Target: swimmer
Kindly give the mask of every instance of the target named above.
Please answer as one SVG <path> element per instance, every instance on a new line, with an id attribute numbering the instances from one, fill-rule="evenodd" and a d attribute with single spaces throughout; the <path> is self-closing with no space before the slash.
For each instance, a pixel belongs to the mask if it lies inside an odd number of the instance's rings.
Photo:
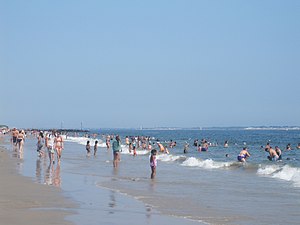
<path id="1" fill-rule="evenodd" d="M 268 142 L 265 147 L 265 151 L 268 151 L 270 147 L 270 143 Z"/>
<path id="2" fill-rule="evenodd" d="M 241 151 L 237 157 L 237 160 L 240 162 L 246 162 L 246 158 L 250 157 L 250 155 L 248 151 L 247 147 L 244 147 L 242 151 Z"/>
<path id="3" fill-rule="evenodd" d="M 227 139 L 224 144 L 224 148 L 228 148 L 229 146 Z"/>
<path id="4" fill-rule="evenodd" d="M 204 140 L 201 145 L 201 151 L 208 151 L 209 145 L 207 141 L 208 140 Z"/>

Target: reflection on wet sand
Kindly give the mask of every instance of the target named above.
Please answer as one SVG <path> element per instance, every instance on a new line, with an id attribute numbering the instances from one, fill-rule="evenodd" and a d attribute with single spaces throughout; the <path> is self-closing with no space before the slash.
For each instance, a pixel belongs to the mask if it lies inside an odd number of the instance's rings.
<path id="1" fill-rule="evenodd" d="M 44 178 L 44 184 L 50 185 L 54 185 L 56 187 L 60 187 L 61 185 L 60 167 L 60 163 L 56 164 L 58 165 L 53 164 L 49 164 L 45 171 Z"/>
<path id="2" fill-rule="evenodd" d="M 116 204 L 115 191 L 111 191 L 110 194 L 110 201 L 108 205 L 110 209 L 109 212 L 109 214 L 114 214 L 115 212 L 114 208 L 116 207 Z"/>

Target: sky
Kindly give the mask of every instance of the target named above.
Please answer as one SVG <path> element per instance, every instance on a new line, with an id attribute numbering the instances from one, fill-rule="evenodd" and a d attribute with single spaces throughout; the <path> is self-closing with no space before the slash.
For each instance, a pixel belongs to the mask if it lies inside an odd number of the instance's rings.
<path id="1" fill-rule="evenodd" d="M 0 0 L 0 84 L 1 88 L 0 107 L 0 124 L 25 128 L 80 128 L 82 123 L 85 128 L 177 127 L 240 126 L 300 126 L 300 0 L 255 0 L 249 1 L 233 0 L 229 1 L 205 0 L 155 0 L 151 1 L 117 0 L 106 1 L 90 0 L 49 1 L 29 0 Z"/>

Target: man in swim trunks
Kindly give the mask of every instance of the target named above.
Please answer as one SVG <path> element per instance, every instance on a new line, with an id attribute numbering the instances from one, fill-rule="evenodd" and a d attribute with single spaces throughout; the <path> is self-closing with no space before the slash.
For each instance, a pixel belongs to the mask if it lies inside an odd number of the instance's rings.
<path id="1" fill-rule="evenodd" d="M 12 133 L 12 144 L 15 146 L 17 146 L 17 137 L 19 133 L 19 131 L 15 128 L 13 128 Z"/>
<path id="2" fill-rule="evenodd" d="M 165 149 L 163 145 L 159 142 L 157 142 L 157 144 L 159 148 L 160 152 L 165 152 Z"/>
<path id="3" fill-rule="evenodd" d="M 275 150 L 274 150 L 271 146 L 268 151 L 269 153 L 268 159 L 271 161 L 276 161 L 280 158 L 279 157 Z"/>
<path id="4" fill-rule="evenodd" d="M 250 157 L 250 155 L 248 151 L 247 147 L 244 147 L 242 151 L 241 151 L 237 157 L 237 160 L 240 162 L 246 162 L 246 158 Z"/>

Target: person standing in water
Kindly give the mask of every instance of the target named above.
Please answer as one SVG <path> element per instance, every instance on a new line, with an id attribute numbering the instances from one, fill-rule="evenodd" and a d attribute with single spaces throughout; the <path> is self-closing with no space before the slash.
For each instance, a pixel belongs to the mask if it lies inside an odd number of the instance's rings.
<path id="1" fill-rule="evenodd" d="M 117 168 L 120 160 L 121 143 L 121 141 L 119 135 L 117 135 L 114 142 L 112 143 L 113 155 L 113 164 L 114 168 Z"/>
<path id="2" fill-rule="evenodd" d="M 271 146 L 268 150 L 269 155 L 268 158 L 270 161 L 276 161 L 280 158 L 279 157 L 275 150 L 274 150 Z"/>
<path id="3" fill-rule="evenodd" d="M 241 151 L 237 157 L 237 160 L 240 162 L 246 162 L 246 158 L 250 157 L 250 155 L 248 151 L 247 147 L 244 147 L 242 151 Z"/>
<path id="4" fill-rule="evenodd" d="M 151 175 L 151 179 L 154 179 L 156 175 L 157 159 L 156 157 L 157 151 L 158 150 L 154 149 L 152 150 L 151 151 L 150 159 Z"/>
<path id="5" fill-rule="evenodd" d="M 281 149 L 277 146 L 275 146 L 275 150 L 279 158 L 278 159 L 278 160 L 282 160 L 282 153 Z"/>
<path id="6" fill-rule="evenodd" d="M 97 152 L 98 146 L 98 140 L 96 140 L 94 146 L 94 155 L 95 157 Z"/>
<path id="7" fill-rule="evenodd" d="M 90 156 L 91 146 L 90 147 L 90 142 L 88 139 L 86 146 L 87 156 Z"/>
<path id="8" fill-rule="evenodd" d="M 186 142 L 184 146 L 184 154 L 188 153 L 189 146 L 190 145 Z"/>

